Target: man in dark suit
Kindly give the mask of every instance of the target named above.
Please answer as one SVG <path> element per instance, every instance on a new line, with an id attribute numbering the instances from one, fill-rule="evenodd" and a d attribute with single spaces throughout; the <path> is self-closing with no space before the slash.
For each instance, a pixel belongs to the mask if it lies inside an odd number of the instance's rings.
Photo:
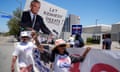
<path id="1" fill-rule="evenodd" d="M 31 2 L 30 9 L 29 11 L 24 11 L 22 15 L 21 24 L 21 28 L 27 30 L 34 30 L 38 32 L 41 30 L 43 33 L 47 34 L 51 34 L 51 32 L 46 26 L 44 23 L 43 18 L 37 14 L 40 8 L 40 2 L 36 0 L 34 0 Z"/>

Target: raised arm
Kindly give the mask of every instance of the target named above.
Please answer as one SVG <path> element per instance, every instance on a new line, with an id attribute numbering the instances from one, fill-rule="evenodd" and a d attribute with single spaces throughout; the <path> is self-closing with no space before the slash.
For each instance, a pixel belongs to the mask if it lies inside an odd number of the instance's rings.
<path id="1" fill-rule="evenodd" d="M 38 34 L 34 31 L 32 31 L 31 35 L 35 42 L 35 44 L 38 48 L 40 44 L 40 41 L 39 43 L 37 36 L 38 38 Z"/>
<path id="2" fill-rule="evenodd" d="M 82 55 L 83 56 L 70 56 L 72 63 L 81 62 L 83 62 L 86 56 L 91 49 L 89 46 L 84 52 Z"/>
<path id="3" fill-rule="evenodd" d="M 91 49 L 90 47 L 87 47 L 82 56 L 83 57 L 85 58 L 88 53 Z"/>

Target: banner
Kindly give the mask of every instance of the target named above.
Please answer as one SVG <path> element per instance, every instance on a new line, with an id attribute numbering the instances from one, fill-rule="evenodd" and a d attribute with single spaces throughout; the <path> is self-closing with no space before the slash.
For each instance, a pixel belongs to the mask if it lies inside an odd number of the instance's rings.
<path id="1" fill-rule="evenodd" d="M 44 22 L 49 29 L 50 31 L 51 29 L 51 32 L 55 35 L 59 36 L 62 30 L 64 23 L 67 11 L 67 10 L 64 9 L 49 3 L 45 1 L 39 0 L 41 4 L 41 6 L 38 14 L 43 17 L 44 21 Z M 30 2 L 33 0 L 26 0 L 25 8 L 24 9 L 25 11 L 30 9 Z"/>
<path id="2" fill-rule="evenodd" d="M 50 66 L 49 53 L 48 52 L 44 50 L 42 54 L 40 53 L 39 49 L 35 48 L 37 49 L 33 49 L 33 57 L 34 71 L 37 72 L 50 72 Z"/>
<path id="3" fill-rule="evenodd" d="M 70 70 L 72 72 L 120 72 L 120 52 L 118 51 L 110 51 L 104 50 L 92 49 L 88 54 L 83 63 L 78 63 L 72 64 L 72 66 Z M 72 55 L 82 55 L 82 53 L 83 53 L 85 49 L 81 48 L 83 49 L 78 49 L 74 48 L 76 49 L 68 49 L 69 53 Z"/>

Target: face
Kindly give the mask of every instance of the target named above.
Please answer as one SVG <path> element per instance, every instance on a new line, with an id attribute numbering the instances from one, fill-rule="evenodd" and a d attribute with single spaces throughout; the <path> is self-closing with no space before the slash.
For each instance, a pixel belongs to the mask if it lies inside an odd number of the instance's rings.
<path id="1" fill-rule="evenodd" d="M 29 37 L 25 36 L 23 37 L 21 37 L 21 41 L 23 42 L 27 42 L 29 39 Z"/>
<path id="2" fill-rule="evenodd" d="M 40 8 L 40 3 L 34 2 L 31 4 L 31 11 L 33 14 L 37 14 Z"/>
<path id="3" fill-rule="evenodd" d="M 58 51 L 60 54 L 64 54 L 64 53 L 66 46 L 67 45 L 61 45 L 57 47 Z"/>

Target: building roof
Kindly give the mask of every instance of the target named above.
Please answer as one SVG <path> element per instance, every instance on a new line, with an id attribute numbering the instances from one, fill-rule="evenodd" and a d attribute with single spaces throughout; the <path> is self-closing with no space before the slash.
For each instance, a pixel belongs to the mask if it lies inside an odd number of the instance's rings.
<path id="1" fill-rule="evenodd" d="M 108 27 L 113 27 L 111 25 L 101 24 L 97 24 L 97 26 L 101 26 Z M 82 27 L 84 28 L 93 27 L 96 27 L 96 25 L 91 25 L 87 26 Z"/>

